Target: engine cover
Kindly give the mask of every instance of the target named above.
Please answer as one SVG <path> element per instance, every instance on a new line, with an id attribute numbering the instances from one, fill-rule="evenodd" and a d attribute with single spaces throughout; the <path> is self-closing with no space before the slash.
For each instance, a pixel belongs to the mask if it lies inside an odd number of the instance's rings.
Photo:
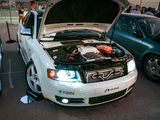
<path id="1" fill-rule="evenodd" d="M 83 55 L 87 53 L 93 52 L 94 53 L 100 53 L 97 49 L 96 47 L 90 46 L 82 46 L 84 47 L 80 47 L 78 48 L 78 52 L 79 52 Z"/>
<path id="2" fill-rule="evenodd" d="M 87 60 L 85 61 L 94 61 L 106 59 L 109 59 L 109 57 L 105 57 L 105 56 L 97 53 L 91 52 L 87 53 L 82 56 Z"/>

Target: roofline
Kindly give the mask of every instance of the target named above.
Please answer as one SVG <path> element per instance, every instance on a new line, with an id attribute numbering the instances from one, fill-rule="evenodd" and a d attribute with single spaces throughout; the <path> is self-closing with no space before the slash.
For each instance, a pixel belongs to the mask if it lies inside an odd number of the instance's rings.
<path id="1" fill-rule="evenodd" d="M 128 13 L 122 13 L 122 15 L 130 16 L 143 17 L 156 18 L 157 18 L 157 17 L 149 15 L 141 14 Z"/>

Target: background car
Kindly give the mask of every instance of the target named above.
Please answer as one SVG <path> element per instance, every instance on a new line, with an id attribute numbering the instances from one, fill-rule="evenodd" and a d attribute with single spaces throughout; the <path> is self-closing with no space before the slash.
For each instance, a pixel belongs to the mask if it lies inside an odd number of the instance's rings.
<path id="1" fill-rule="evenodd" d="M 2 93 L 2 88 L 1 75 L 1 65 L 3 53 L 3 47 L 1 37 L 0 35 L 0 96 Z"/>
<path id="2" fill-rule="evenodd" d="M 155 81 L 160 81 L 160 19 L 156 17 L 145 15 L 129 14 L 125 13 L 127 14 L 121 14 L 121 15 L 117 20 L 110 30 L 107 35 L 107 37 L 115 41 L 124 47 L 131 52 L 134 56 L 137 62 L 141 63 L 143 69 L 146 76 L 151 80 L 157 82 Z"/>

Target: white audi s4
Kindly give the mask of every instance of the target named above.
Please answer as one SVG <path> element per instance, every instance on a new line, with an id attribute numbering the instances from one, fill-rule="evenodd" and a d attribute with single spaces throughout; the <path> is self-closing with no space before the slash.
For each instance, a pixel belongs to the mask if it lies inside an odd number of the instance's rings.
<path id="1" fill-rule="evenodd" d="M 19 24 L 17 35 L 17 49 L 21 54 L 26 66 L 25 76 L 28 86 L 33 93 L 40 94 L 45 98 L 64 106 L 92 106 L 112 101 L 121 98 L 131 91 L 137 79 L 137 70 L 133 56 L 125 49 L 113 41 L 105 37 L 108 31 L 117 18 L 128 4 L 128 0 L 49 0 L 46 9 L 43 11 L 32 11 L 28 12 L 23 21 Z"/>

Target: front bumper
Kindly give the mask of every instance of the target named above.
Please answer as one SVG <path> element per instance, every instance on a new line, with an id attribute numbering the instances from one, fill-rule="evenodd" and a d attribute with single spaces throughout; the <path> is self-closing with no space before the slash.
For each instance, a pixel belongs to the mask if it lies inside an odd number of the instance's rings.
<path id="1" fill-rule="evenodd" d="M 135 70 L 129 73 L 128 75 L 118 78 L 107 81 L 94 83 L 89 83 L 83 84 L 85 83 L 67 83 L 55 81 L 53 81 L 48 84 L 46 89 L 42 91 L 45 98 L 46 98 L 52 101 L 61 105 L 68 106 L 91 106 L 106 103 L 120 98 L 124 96 L 129 92 L 132 90 L 133 86 L 137 79 L 137 75 L 138 75 L 136 68 Z M 63 103 L 62 101 L 63 99 L 67 99 L 68 101 L 68 103 Z M 54 87 L 54 91 L 53 89 Z"/>

